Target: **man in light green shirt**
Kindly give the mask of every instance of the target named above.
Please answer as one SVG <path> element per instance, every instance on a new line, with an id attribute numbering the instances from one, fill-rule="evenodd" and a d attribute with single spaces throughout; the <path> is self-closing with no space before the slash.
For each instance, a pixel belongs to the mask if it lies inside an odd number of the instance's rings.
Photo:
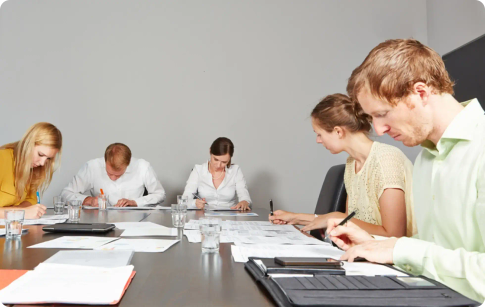
<path id="1" fill-rule="evenodd" d="M 347 252 L 341 259 L 353 261 L 354 257 L 363 257 L 373 262 L 393 263 L 410 273 L 430 277 L 475 300 L 484 302 L 485 298 L 485 118 L 484 111 L 476 99 L 459 104 L 453 97 L 453 84 L 450 80 L 442 60 L 436 52 L 415 40 L 388 40 L 374 48 L 362 64 L 354 70 L 348 84 L 349 95 L 360 103 L 366 113 L 372 115 L 374 128 L 379 135 L 386 133 L 407 146 L 421 145 L 423 149 L 417 158 L 414 166 L 413 183 L 413 194 L 418 233 L 414 238 L 376 240 L 351 222 L 345 227 L 336 227 L 339 220 L 330 221 L 328 230 L 335 243 Z"/>

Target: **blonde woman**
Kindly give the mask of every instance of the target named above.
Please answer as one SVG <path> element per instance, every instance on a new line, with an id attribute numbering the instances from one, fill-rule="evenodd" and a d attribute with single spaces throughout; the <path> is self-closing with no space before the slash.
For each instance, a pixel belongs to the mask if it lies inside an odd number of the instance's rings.
<path id="1" fill-rule="evenodd" d="M 0 147 L 0 218 L 4 218 L 4 210 L 19 209 L 25 210 L 25 218 L 30 219 L 40 218 L 45 212 L 46 208 L 43 204 L 37 204 L 36 193 L 38 191 L 43 192 L 48 187 L 61 156 L 62 140 L 61 132 L 53 125 L 49 123 L 41 122 L 30 127 L 20 141 L 4 145 Z"/>
<path id="2" fill-rule="evenodd" d="M 317 143 L 321 144 L 333 154 L 344 152 L 349 154 L 345 168 L 344 183 L 348 195 L 346 213 L 334 212 L 317 216 L 313 214 L 296 213 L 278 210 L 269 219 L 277 224 L 295 224 L 306 225 L 301 230 L 306 231 L 327 228 L 327 221 L 331 218 L 343 218 L 353 211 L 357 212 L 352 222 L 373 235 L 392 237 L 412 236 L 416 232 L 412 201 L 412 164 L 406 156 L 396 147 L 373 141 L 367 136 L 371 128 L 370 117 L 364 113 L 359 104 L 352 101 L 348 96 L 341 94 L 334 94 L 326 97 L 315 107 L 311 114 L 313 131 L 317 134 Z"/>

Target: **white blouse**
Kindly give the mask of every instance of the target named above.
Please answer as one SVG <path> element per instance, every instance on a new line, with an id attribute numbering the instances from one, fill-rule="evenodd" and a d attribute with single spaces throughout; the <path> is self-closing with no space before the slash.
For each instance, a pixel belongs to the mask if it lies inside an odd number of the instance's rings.
<path id="1" fill-rule="evenodd" d="M 201 198 L 205 198 L 208 204 L 221 207 L 231 207 L 242 201 L 247 201 L 251 206 L 251 201 L 244 176 L 239 166 L 237 165 L 231 165 L 230 167 L 226 167 L 226 171 L 224 179 L 217 189 L 213 186 L 212 175 L 208 169 L 208 161 L 201 165 L 195 165 L 188 179 L 183 195 L 189 197 L 189 208 L 196 208 L 195 201 L 197 200 L 193 197 L 193 193 L 197 193 Z"/>

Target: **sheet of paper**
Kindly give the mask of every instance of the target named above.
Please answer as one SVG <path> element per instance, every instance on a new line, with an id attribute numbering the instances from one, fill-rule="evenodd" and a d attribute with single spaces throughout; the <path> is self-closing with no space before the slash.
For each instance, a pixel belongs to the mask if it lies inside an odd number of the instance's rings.
<path id="1" fill-rule="evenodd" d="M 171 210 L 171 204 L 170 206 L 166 206 L 158 205 L 154 208 L 160 210 Z M 199 210 L 201 209 L 195 208 L 187 208 L 187 210 Z"/>
<path id="2" fill-rule="evenodd" d="M 201 234 L 199 230 L 184 230 L 184 234 L 187 238 L 187 240 L 191 243 L 201 243 Z M 232 243 L 236 239 L 237 233 L 225 230 L 222 230 L 220 237 L 220 243 Z"/>
<path id="3" fill-rule="evenodd" d="M 64 220 L 69 218 L 68 214 L 63 214 L 59 215 L 44 215 L 40 218 L 42 219 L 49 220 Z"/>
<path id="4" fill-rule="evenodd" d="M 107 268 L 125 266 L 130 264 L 134 252 L 127 250 L 115 250 L 111 251 L 95 250 L 71 250 L 67 251 L 60 251 L 45 261 L 43 263 L 48 263 L 65 264 L 98 267 L 103 267 Z"/>
<path id="5" fill-rule="evenodd" d="M 104 268 L 68 265 L 63 264 L 41 263 L 32 271 L 28 272 L 0 291 L 0 301 L 6 304 L 60 303 L 81 304 L 111 304 L 121 299 L 125 285 L 126 285 L 133 271 L 133 266 L 126 266 L 115 268 Z M 89 285 L 89 295 L 87 295 L 85 290 L 87 285 Z"/>
<path id="6" fill-rule="evenodd" d="M 258 216 L 258 214 L 253 212 L 246 213 L 232 212 L 221 212 L 207 211 L 203 214 L 205 214 L 205 216 L 218 217 L 224 216 L 247 217 L 253 217 Z"/>
<path id="7" fill-rule="evenodd" d="M 401 276 L 409 276 L 409 275 L 398 271 L 383 265 L 371 263 L 361 262 L 348 262 L 344 261 L 343 266 L 346 271 L 346 275 L 360 275 L 373 276 L 380 275 Z"/>
<path id="8" fill-rule="evenodd" d="M 272 245 L 250 245 L 240 246 L 232 245 L 231 248 L 233 259 L 237 262 L 247 262 L 249 257 L 273 258 L 276 257 L 329 257 L 338 260 L 344 252 L 330 245 L 280 245 L 276 246 Z"/>
<path id="9" fill-rule="evenodd" d="M 113 224 L 119 229 L 126 230 L 124 229 L 144 228 L 167 228 L 167 227 L 151 222 L 114 222 L 116 223 L 111 223 Z"/>
<path id="10" fill-rule="evenodd" d="M 232 208 L 225 206 L 209 205 L 204 207 L 205 210 L 214 211 L 242 211 L 239 209 L 230 209 Z"/>
<path id="11" fill-rule="evenodd" d="M 55 248 L 78 249 L 92 249 L 113 241 L 120 238 L 114 237 L 105 237 L 83 236 L 64 236 L 52 240 L 33 245 L 27 248 Z"/>
<path id="12" fill-rule="evenodd" d="M 92 210 L 99 209 L 99 207 L 89 206 L 82 206 L 83 209 Z"/>
<path id="13" fill-rule="evenodd" d="M 145 206 L 143 207 L 109 207 L 106 209 L 111 210 L 154 210 L 155 208 L 156 207 Z"/>
<path id="14" fill-rule="evenodd" d="M 65 215 L 45 215 L 43 216 L 39 219 L 25 219 L 23 225 L 48 225 L 65 222 L 68 217 L 67 214 Z M 0 225 L 5 225 L 5 219 L 0 219 Z"/>
<path id="15" fill-rule="evenodd" d="M 163 252 L 179 241 L 180 240 L 174 240 L 152 239 L 120 239 L 118 240 L 94 249 L 99 250 L 132 250 L 136 252 Z"/>
<path id="16" fill-rule="evenodd" d="M 170 228 L 161 226 L 164 228 L 159 227 L 155 228 L 130 228 L 125 230 L 120 236 L 123 237 L 128 237 L 149 236 L 177 236 L 179 231 L 175 228 Z"/>
<path id="17" fill-rule="evenodd" d="M 257 236 L 238 236 L 234 242 L 237 245 L 257 244 L 274 245 L 281 245 L 285 244 L 294 245 L 324 245 L 331 246 L 327 243 L 312 237 L 308 237 L 302 234 L 301 235 L 291 236 L 277 236 L 273 237 Z"/>

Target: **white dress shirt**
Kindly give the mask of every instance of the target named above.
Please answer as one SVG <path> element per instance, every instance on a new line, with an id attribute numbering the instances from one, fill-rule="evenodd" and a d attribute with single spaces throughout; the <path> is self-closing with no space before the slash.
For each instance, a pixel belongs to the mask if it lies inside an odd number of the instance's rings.
<path id="1" fill-rule="evenodd" d="M 217 189 L 213 186 L 212 176 L 208 168 L 208 162 L 203 163 L 205 164 L 195 166 L 192 171 L 187 182 L 183 195 L 189 197 L 189 208 L 196 208 L 195 201 L 197 200 L 193 197 L 193 193 L 197 193 L 201 198 L 205 198 L 208 204 L 220 207 L 231 207 L 242 201 L 247 201 L 251 206 L 251 201 L 244 176 L 239 166 L 237 165 L 232 165 L 225 168 L 225 176 L 222 182 Z"/>
<path id="2" fill-rule="evenodd" d="M 88 196 L 96 196 L 100 195 L 100 188 L 108 196 L 110 205 L 115 205 L 119 199 L 123 198 L 136 201 L 138 207 L 152 205 L 163 202 L 166 196 L 165 192 L 152 167 L 146 160 L 133 158 L 123 175 L 115 181 L 111 180 L 108 176 L 106 169 L 106 164 L 104 158 L 99 158 L 88 161 L 73 178 L 71 182 L 63 190 L 60 195 L 68 201 L 73 200 L 79 200 L 83 201 Z M 143 196 L 145 188 L 149 191 L 147 196 Z"/>

